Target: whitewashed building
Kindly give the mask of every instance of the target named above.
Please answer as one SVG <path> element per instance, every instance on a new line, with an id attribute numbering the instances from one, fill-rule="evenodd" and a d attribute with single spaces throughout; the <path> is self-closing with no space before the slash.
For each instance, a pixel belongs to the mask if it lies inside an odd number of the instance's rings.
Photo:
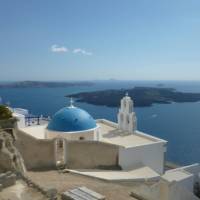
<path id="1" fill-rule="evenodd" d="M 65 107 L 58 111 L 52 118 L 48 124 L 36 125 L 29 126 L 23 127 L 21 117 L 19 123 L 19 128 L 28 134 L 38 139 L 47 139 L 64 138 L 68 140 L 77 141 L 81 140 L 90 141 L 97 141 L 110 144 L 117 145 L 119 149 L 118 156 L 118 163 L 120 167 L 124 170 L 129 170 L 144 166 L 148 167 L 154 171 L 159 174 L 163 174 L 164 170 L 164 161 L 167 141 L 161 139 L 141 132 L 137 130 L 137 121 L 132 99 L 127 94 L 121 101 L 121 105 L 119 109 L 118 118 L 118 123 L 113 122 L 105 119 L 100 119 L 94 120 L 92 116 L 84 110 L 73 105 L 72 99 L 69 107 Z"/>
<path id="2" fill-rule="evenodd" d="M 154 181 L 156 184 L 149 188 L 149 186 L 136 191 L 141 195 L 143 194 L 145 198 L 152 199 L 158 198 L 164 200 L 190 200 L 193 195 L 193 187 L 196 183 L 200 184 L 199 174 L 200 172 L 200 165 L 198 164 L 172 170 L 165 171 L 165 154 L 167 150 L 167 141 L 142 132 L 137 129 L 137 120 L 133 101 L 127 94 L 122 99 L 117 117 L 118 123 L 113 122 L 105 119 L 95 119 L 88 113 L 82 109 L 73 105 L 73 101 L 71 100 L 70 106 L 63 108 L 56 113 L 49 122 L 42 123 L 39 125 L 36 123 L 31 123 L 28 127 L 25 123 L 25 114 L 14 112 L 13 115 L 19 119 L 18 124 L 18 136 L 23 144 L 21 152 L 24 154 L 24 161 L 31 167 L 41 165 L 51 167 L 56 163 L 61 163 L 67 167 L 71 172 L 111 181 Z M 105 171 L 99 170 L 95 170 L 80 171 L 75 169 L 82 169 L 87 168 L 92 169 L 100 167 L 112 167 L 115 165 L 121 170 L 109 170 Z M 165 197 L 162 192 L 165 187 Z M 180 192 L 176 193 L 177 187 Z M 30 152 L 26 149 L 30 147 Z"/>

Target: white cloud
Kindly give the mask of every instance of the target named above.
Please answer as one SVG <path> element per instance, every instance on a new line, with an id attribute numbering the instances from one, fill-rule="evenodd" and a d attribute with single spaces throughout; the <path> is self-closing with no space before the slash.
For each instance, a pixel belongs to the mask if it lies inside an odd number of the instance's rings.
<path id="1" fill-rule="evenodd" d="M 84 49 L 78 48 L 76 49 L 75 50 L 74 48 L 73 53 L 78 54 L 78 53 L 81 54 L 91 56 L 92 54 L 92 52 L 85 51 Z"/>
<path id="2" fill-rule="evenodd" d="M 68 48 L 67 48 L 64 46 L 52 45 L 51 47 L 51 51 L 54 52 L 59 53 L 68 52 L 69 51 Z"/>
<path id="3" fill-rule="evenodd" d="M 63 46 L 60 46 L 55 44 L 51 46 L 51 51 L 57 53 L 64 53 L 69 52 L 69 49 L 67 47 Z M 71 52 L 75 54 L 80 54 L 90 56 L 94 53 L 90 52 L 89 52 L 85 50 L 80 48 L 75 48 L 77 49 L 73 49 Z"/>

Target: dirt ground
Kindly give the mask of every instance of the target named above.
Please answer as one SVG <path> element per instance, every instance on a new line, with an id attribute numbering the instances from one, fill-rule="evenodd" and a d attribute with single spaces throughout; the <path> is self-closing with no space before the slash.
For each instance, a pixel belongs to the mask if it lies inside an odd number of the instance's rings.
<path id="1" fill-rule="evenodd" d="M 93 190 L 105 196 L 107 200 L 134 200 L 134 198 L 130 196 L 131 190 L 132 192 L 133 187 L 137 187 L 139 185 L 129 184 L 125 184 L 113 183 L 100 180 L 70 173 L 60 173 L 57 171 L 46 171 L 44 172 L 27 172 L 27 174 L 32 180 L 40 185 L 45 188 L 55 188 L 59 191 L 57 192 L 62 192 L 82 186 L 88 187 L 88 188 Z"/>
<path id="2" fill-rule="evenodd" d="M 8 187 L 4 189 L 0 192 L 0 200 L 47 200 L 47 198 L 43 196 L 39 191 L 38 193 L 35 189 L 28 187 L 27 187 L 26 183 L 22 182 L 24 181 L 18 180 L 15 185 Z"/>

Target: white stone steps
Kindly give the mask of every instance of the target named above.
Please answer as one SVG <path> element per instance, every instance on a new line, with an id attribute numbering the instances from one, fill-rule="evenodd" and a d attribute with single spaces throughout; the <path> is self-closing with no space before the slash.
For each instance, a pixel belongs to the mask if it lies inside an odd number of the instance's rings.
<path id="1" fill-rule="evenodd" d="M 92 196 L 97 199 L 99 200 L 103 200 L 106 198 L 104 196 L 89 189 L 83 186 L 84 187 L 80 187 L 79 189 L 86 193 L 90 194 L 90 196 Z"/>
<path id="2" fill-rule="evenodd" d="M 78 188 L 76 189 L 70 191 L 70 192 L 80 197 L 81 197 L 82 200 L 91 200 L 91 195 L 88 194 L 84 192 Z M 97 200 L 96 197 L 95 200 Z"/>
<path id="3" fill-rule="evenodd" d="M 105 197 L 100 194 L 93 191 L 85 187 L 78 187 L 80 188 L 76 188 L 72 190 L 64 192 L 62 195 L 62 200 L 105 200 Z"/>
<path id="4" fill-rule="evenodd" d="M 81 198 L 74 194 L 70 192 L 66 192 L 62 193 L 62 200 L 83 200 L 83 198 Z"/>

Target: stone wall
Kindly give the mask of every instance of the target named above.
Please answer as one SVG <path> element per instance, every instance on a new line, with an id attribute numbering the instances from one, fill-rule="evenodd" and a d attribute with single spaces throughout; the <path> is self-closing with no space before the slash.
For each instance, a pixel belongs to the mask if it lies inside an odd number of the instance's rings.
<path id="1" fill-rule="evenodd" d="M 112 168 L 118 168 L 118 162 L 119 146 L 96 141 L 66 141 L 65 151 L 66 168 L 76 169 L 101 168 L 107 169 Z M 16 141 L 16 146 L 21 154 L 24 160 L 25 165 L 28 170 L 41 170 L 56 169 L 56 156 L 55 139 L 47 140 L 49 139 L 37 139 L 27 134 L 22 131 L 18 130 L 16 133 L 17 138 Z"/>
<path id="2" fill-rule="evenodd" d="M 15 144 L 22 156 L 24 160 L 25 165 L 28 171 L 29 170 L 42 170 L 53 169 L 56 167 L 55 164 L 54 145 L 54 140 L 42 140 L 36 139 L 33 137 L 17 129 L 16 133 L 17 139 Z"/>
<path id="3" fill-rule="evenodd" d="M 180 185 L 179 184 L 178 182 L 174 181 L 170 183 L 169 182 L 162 179 L 160 181 L 152 185 L 148 184 L 144 184 L 137 187 L 133 187 L 132 194 L 130 194 L 134 197 L 140 197 L 137 199 L 148 200 L 199 200 L 193 193 L 189 191 L 185 188 Z"/>
<path id="4" fill-rule="evenodd" d="M 103 142 L 89 141 L 68 141 L 66 147 L 66 153 L 67 167 L 70 168 L 82 169 L 93 168 L 107 168 L 118 167 L 118 150 L 119 152 L 118 146 L 110 144 L 102 143 Z"/>

